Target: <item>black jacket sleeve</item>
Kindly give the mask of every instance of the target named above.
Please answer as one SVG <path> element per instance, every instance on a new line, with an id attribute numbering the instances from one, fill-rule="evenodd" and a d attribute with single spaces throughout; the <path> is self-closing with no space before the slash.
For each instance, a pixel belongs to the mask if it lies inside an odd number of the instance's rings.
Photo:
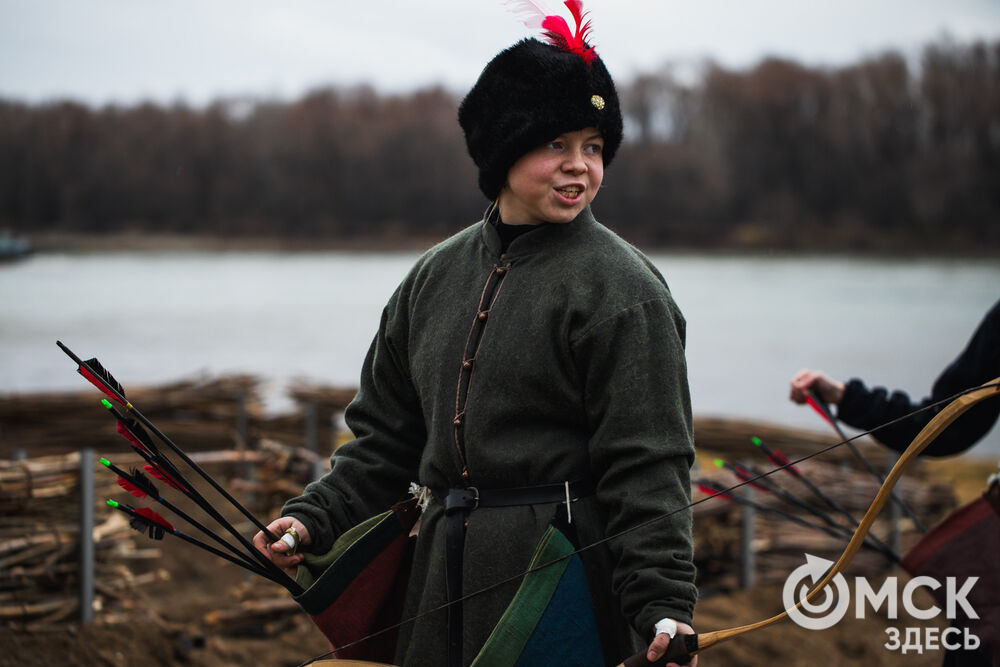
<path id="1" fill-rule="evenodd" d="M 965 390 L 981 385 L 1000 376 L 1000 300 L 987 313 L 963 351 L 952 363 L 947 366 L 934 383 L 931 395 L 915 404 L 906 393 L 898 390 L 891 393 L 883 387 L 868 389 L 860 379 L 853 379 L 846 385 L 844 395 L 838 407 L 838 418 L 853 427 L 865 430 L 878 429 L 871 435 L 894 451 L 903 451 L 927 423 L 944 407 L 946 403 L 910 416 L 906 416 L 917 410 L 945 400 Z M 931 456 L 945 456 L 959 453 L 969 448 L 988 433 L 1000 415 L 1000 399 L 985 402 L 969 410 L 929 445 L 923 454 Z"/>

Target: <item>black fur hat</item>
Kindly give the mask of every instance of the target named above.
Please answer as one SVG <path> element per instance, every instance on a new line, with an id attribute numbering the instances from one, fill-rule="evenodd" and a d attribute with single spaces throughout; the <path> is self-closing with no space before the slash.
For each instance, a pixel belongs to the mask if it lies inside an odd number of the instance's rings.
<path id="1" fill-rule="evenodd" d="M 487 64 L 476 83 L 460 105 L 458 118 L 465 135 L 468 151 L 479 170 L 479 187 L 489 200 L 495 200 L 506 181 L 508 170 L 521 156 L 563 133 L 590 127 L 598 127 L 604 138 L 603 161 L 606 167 L 611 162 L 622 140 L 622 119 L 618 97 L 612 79 L 600 58 L 595 54 L 589 59 L 535 39 L 524 39 L 498 54 Z"/>

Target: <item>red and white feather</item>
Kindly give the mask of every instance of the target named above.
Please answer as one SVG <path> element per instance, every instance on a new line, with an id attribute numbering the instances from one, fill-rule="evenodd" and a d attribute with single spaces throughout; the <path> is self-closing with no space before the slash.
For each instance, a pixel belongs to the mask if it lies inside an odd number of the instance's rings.
<path id="1" fill-rule="evenodd" d="M 526 26 L 536 29 L 541 29 L 547 41 L 561 50 L 578 55 L 589 64 L 596 58 L 595 48 L 589 45 L 591 22 L 587 18 L 588 12 L 584 11 L 582 0 L 565 0 L 564 4 L 569 10 L 575 22 L 575 29 L 571 30 L 566 20 L 561 16 L 549 13 L 545 7 L 535 0 L 506 0 L 505 4 L 515 13 L 521 15 Z"/>

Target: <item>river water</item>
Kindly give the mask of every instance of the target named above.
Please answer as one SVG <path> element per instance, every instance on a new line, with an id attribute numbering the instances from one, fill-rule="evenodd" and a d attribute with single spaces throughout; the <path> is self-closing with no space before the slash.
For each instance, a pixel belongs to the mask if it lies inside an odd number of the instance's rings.
<path id="1" fill-rule="evenodd" d="M 122 252 L 38 255 L 0 268 L 0 365 L 5 393 L 47 390 L 78 390 L 87 386 L 54 342 L 60 339 L 85 359 L 96 355 L 125 386 L 165 382 L 206 374 L 249 372 L 263 377 L 265 397 L 275 410 L 286 406 L 282 388 L 294 379 L 354 386 L 383 305 L 419 254 L 326 251 L 311 253 L 257 252 Z M 856 377 L 923 397 L 942 368 L 961 351 L 983 314 L 1000 296 L 1000 264 L 996 260 L 650 254 L 663 273 L 688 322 L 688 363 L 695 415 L 751 417 L 788 425 L 825 428 L 814 413 L 787 401 L 788 379 L 802 367 L 820 368 L 841 379 Z M 1000 426 L 972 451 L 977 455 L 1000 454 Z"/>

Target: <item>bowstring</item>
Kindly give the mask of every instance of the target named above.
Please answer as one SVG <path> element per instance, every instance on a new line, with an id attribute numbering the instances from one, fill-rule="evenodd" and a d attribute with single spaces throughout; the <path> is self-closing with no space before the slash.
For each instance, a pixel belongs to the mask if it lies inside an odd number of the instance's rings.
<path id="1" fill-rule="evenodd" d="M 303 667 L 351 647 L 364 643 L 403 626 L 444 610 L 451 606 L 486 593 L 518 580 L 611 541 L 669 518 L 719 496 L 723 496 L 777 472 L 817 457 L 842 446 L 925 412 L 947 404 L 965 395 L 984 388 L 994 387 L 1000 389 L 1000 382 L 994 382 L 963 390 L 949 397 L 932 403 L 870 429 L 827 446 L 782 465 L 767 470 L 731 486 L 681 507 L 656 516 L 558 557 L 451 601 L 437 606 L 320 655 L 310 658 L 297 667 Z"/>

